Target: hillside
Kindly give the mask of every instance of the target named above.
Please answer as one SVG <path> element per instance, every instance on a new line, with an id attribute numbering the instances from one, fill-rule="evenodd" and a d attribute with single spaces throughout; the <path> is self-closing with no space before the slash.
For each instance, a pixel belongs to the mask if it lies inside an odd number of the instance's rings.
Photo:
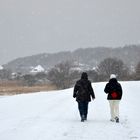
<path id="1" fill-rule="evenodd" d="M 96 99 L 89 104 L 89 109 L 88 120 L 84 122 L 80 122 L 79 113 L 78 114 L 77 104 L 74 98 L 72 98 L 72 94 L 73 88 L 65 90 L 47 92 L 43 92 L 31 94 L 25 94 L 13 96 L 4 96 L 0 97 L 0 140 L 140 140 L 140 120 L 139 122 L 140 114 L 138 108 L 140 105 L 139 99 L 140 95 L 139 93 L 140 89 L 140 81 L 135 82 L 121 82 L 123 89 L 123 96 L 122 100 L 120 104 L 120 123 L 110 122 L 109 105 L 106 99 L 106 95 L 103 91 L 104 87 L 106 83 L 93 83 L 93 87 L 96 95 Z"/>
<path id="2" fill-rule="evenodd" d="M 48 53 L 40 54 L 35 55 L 22 58 L 18 58 L 4 65 L 3 64 L 4 68 L 6 68 L 10 69 L 14 72 L 29 73 L 33 68 L 38 66 L 39 65 L 46 70 L 50 69 L 51 68 L 55 65 L 64 61 L 70 60 L 74 62 L 79 62 L 77 63 L 85 65 L 86 68 L 90 68 L 91 69 L 96 66 L 103 60 L 106 58 L 111 57 L 115 57 L 122 60 L 128 67 L 135 67 L 140 60 L 140 45 L 130 45 L 132 46 L 128 46 L 116 48 L 108 48 L 102 47 L 94 48 L 78 49 L 72 52 L 62 52 L 51 54 Z"/>

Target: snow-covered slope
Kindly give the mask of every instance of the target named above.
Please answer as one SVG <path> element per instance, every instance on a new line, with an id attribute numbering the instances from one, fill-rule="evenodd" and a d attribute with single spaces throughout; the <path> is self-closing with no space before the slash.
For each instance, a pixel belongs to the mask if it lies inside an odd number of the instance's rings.
<path id="1" fill-rule="evenodd" d="M 79 114 L 76 101 L 72 97 L 73 89 L 69 89 L 65 90 L 48 92 L 43 92 L 32 94 L 27 94 L 12 96 L 0 97 L 0 140 L 136 140 L 140 139 L 140 113 L 139 109 L 140 105 L 140 81 L 138 82 L 121 82 L 124 91 L 123 98 L 120 104 L 120 123 L 114 123 L 109 121 L 110 118 L 108 101 L 106 99 L 106 95 L 103 90 L 106 83 L 93 83 L 93 87 L 96 95 L 96 99 L 89 104 L 89 109 L 88 120 L 85 122 L 80 122 Z"/>

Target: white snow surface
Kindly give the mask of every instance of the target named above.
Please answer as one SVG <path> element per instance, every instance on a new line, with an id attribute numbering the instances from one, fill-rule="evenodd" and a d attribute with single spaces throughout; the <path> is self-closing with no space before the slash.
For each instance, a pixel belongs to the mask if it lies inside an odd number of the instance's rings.
<path id="1" fill-rule="evenodd" d="M 73 88 L 65 90 L 46 92 L 42 92 L 30 94 L 26 94 L 11 96 L 0 96 L 0 140 L 140 140 L 140 109 L 139 111 L 140 103 L 140 81 L 133 81 L 131 82 L 121 82 L 123 90 L 123 97 L 120 103 L 120 123 L 110 122 L 110 114 L 109 105 L 104 92 L 104 87 L 107 82 L 99 83 L 93 83 L 94 93 L 95 91 L 96 99 L 89 103 L 89 107 L 88 120 L 84 122 L 80 122 L 79 111 L 78 113 L 77 103 L 72 96 L 73 92 Z"/>

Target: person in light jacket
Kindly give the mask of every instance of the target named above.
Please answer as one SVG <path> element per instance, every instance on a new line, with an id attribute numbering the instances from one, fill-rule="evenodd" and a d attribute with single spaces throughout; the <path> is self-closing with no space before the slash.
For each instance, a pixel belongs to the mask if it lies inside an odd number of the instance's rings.
<path id="1" fill-rule="evenodd" d="M 119 120 L 119 105 L 120 101 L 122 98 L 122 89 L 121 84 L 117 81 L 116 76 L 115 74 L 111 74 L 110 76 L 110 80 L 109 81 L 106 85 L 104 90 L 106 94 L 108 94 L 107 98 L 109 102 L 110 106 L 110 109 L 111 117 L 110 121 L 116 121 L 118 124 Z"/>
<path id="2" fill-rule="evenodd" d="M 75 97 L 77 102 L 78 102 L 78 107 L 82 123 L 85 120 L 87 120 L 88 108 L 88 104 L 91 100 L 91 96 L 93 100 L 94 99 L 95 99 L 94 91 L 93 90 L 90 80 L 88 80 L 88 76 L 86 72 L 83 72 L 81 76 L 81 79 L 77 81 L 74 87 L 73 95 L 74 99 Z"/>

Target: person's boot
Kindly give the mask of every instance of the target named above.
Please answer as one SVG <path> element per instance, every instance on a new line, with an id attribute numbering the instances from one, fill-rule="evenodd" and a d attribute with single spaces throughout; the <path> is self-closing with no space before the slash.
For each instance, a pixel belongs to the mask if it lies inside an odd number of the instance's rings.
<path id="1" fill-rule="evenodd" d="M 113 122 L 116 120 L 111 118 L 110 121 Z"/>
<path id="2" fill-rule="evenodd" d="M 116 123 L 119 123 L 119 118 L 117 117 L 115 117 Z"/>
<path id="3" fill-rule="evenodd" d="M 83 114 L 81 117 L 81 122 L 84 122 L 85 118 Z"/>
<path id="4" fill-rule="evenodd" d="M 84 120 L 87 120 L 87 115 L 84 115 Z"/>

